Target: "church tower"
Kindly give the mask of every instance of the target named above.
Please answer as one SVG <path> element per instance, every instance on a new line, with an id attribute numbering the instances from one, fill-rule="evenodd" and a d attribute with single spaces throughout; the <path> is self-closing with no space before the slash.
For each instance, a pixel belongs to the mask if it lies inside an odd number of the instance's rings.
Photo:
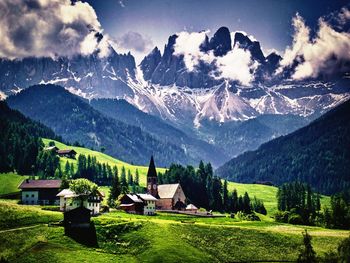
<path id="1" fill-rule="evenodd" d="M 151 158 L 147 175 L 147 193 L 150 194 L 155 197 L 158 198 L 158 194 L 157 175 L 156 168 L 155 166 L 153 156 L 151 156 Z"/>

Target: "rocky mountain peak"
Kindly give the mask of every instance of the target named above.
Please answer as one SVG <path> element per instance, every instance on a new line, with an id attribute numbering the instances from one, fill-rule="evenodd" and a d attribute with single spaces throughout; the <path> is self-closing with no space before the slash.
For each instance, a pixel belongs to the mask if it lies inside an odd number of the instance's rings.
<path id="1" fill-rule="evenodd" d="M 229 29 L 226 27 L 220 27 L 216 32 L 209 42 L 209 49 L 214 51 L 214 55 L 217 56 L 223 56 L 227 54 L 232 48 L 231 38 Z"/>

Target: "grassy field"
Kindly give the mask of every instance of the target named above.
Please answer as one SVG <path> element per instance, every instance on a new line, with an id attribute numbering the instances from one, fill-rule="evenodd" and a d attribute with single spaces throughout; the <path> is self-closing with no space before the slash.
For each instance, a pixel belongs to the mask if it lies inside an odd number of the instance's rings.
<path id="1" fill-rule="evenodd" d="M 146 175 L 149 167 L 133 165 L 119 160 L 112 157 L 106 154 L 96 151 L 81 147 L 68 146 L 58 141 L 54 141 L 56 146 L 60 149 L 74 149 L 78 154 L 76 158 L 81 154 L 95 156 L 98 161 L 102 163 L 107 163 L 112 166 L 117 165 L 120 174 L 120 172 L 123 166 L 125 167 L 126 171 L 129 170 L 134 176 L 137 168 L 140 176 L 140 185 L 145 187 L 146 183 Z M 76 169 L 77 161 L 72 159 L 62 157 L 64 158 L 60 158 L 61 165 L 63 170 L 67 160 L 70 164 L 72 161 Z M 48 139 L 43 139 L 44 144 L 46 145 L 53 140 Z M 156 167 L 158 172 L 165 172 L 165 168 L 160 168 Z"/>
<path id="2" fill-rule="evenodd" d="M 28 177 L 26 176 L 22 176 L 18 175 L 15 173 L 2 173 L 4 174 L 0 174 L 0 195 L 17 192 L 19 191 L 18 187 L 21 182 Z"/>
<path id="3" fill-rule="evenodd" d="M 251 199 L 255 196 L 263 201 L 268 214 L 273 214 L 278 211 L 277 210 L 277 202 L 276 195 L 278 188 L 273 186 L 254 184 L 244 184 L 232 182 L 228 182 L 228 189 L 231 193 L 235 188 L 237 191 L 239 196 L 244 194 L 244 192 L 248 192 L 248 193 Z M 328 196 L 323 196 L 322 194 L 321 199 L 321 205 L 322 207 L 327 206 L 329 207 L 330 203 L 330 197 Z"/>
<path id="4" fill-rule="evenodd" d="M 86 247 L 65 236 L 62 227 L 49 227 L 43 224 L 40 218 L 48 215 L 37 207 L 26 207 L 9 203 L 11 212 L 21 225 L 27 225 L 27 221 L 23 221 L 18 214 L 36 214 L 36 217 L 31 217 L 31 224 L 36 226 L 32 228 L 24 228 L 13 231 L 0 232 L 0 256 L 12 262 L 155 262 L 247 262 L 257 260 L 263 261 L 276 260 L 288 260 L 295 261 L 302 246 L 302 232 L 305 228 L 313 238 L 312 244 L 319 257 L 331 250 L 335 250 L 341 240 L 349 236 L 350 231 L 330 230 L 317 227 L 296 226 L 265 221 L 257 222 L 242 221 L 228 217 L 220 218 L 197 218 L 181 215 L 162 213 L 151 217 L 127 214 L 119 211 L 109 213 L 93 218 L 95 224 L 98 243 L 98 247 Z M 59 220 L 59 212 L 50 212 L 49 219 L 54 220 Z M 5 206 L 4 201 L 0 201 L 0 207 Z M 3 208 L 0 212 L 0 218 L 4 212 Z M 10 221 L 8 212 L 6 218 Z"/>

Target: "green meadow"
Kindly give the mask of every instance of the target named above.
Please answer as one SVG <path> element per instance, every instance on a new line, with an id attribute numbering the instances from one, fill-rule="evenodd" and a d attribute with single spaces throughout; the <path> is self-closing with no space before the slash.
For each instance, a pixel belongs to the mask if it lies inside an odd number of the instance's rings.
<path id="1" fill-rule="evenodd" d="M 155 216 L 145 216 L 128 214 L 119 211 L 115 211 L 92 218 L 96 228 L 98 247 L 87 247 L 64 235 L 63 227 L 56 226 L 48 226 L 47 222 L 59 221 L 63 215 L 59 212 L 42 211 L 40 207 L 24 206 L 6 201 L 0 201 L 0 214 L 3 219 L 0 228 L 0 257 L 11 262 L 131 262 L 235 262 L 296 260 L 302 245 L 302 232 L 305 228 L 313 238 L 312 244 L 317 254 L 321 256 L 327 252 L 336 250 L 340 241 L 349 236 L 350 231 L 324 229 L 319 227 L 297 226 L 265 221 L 256 222 L 244 221 L 228 217 L 218 218 L 199 218 L 183 215 L 159 213 Z M 16 220 L 16 229 L 10 231 L 3 222 Z"/>
<path id="2" fill-rule="evenodd" d="M 99 162 L 103 163 L 107 163 L 111 166 L 118 166 L 119 174 L 123 166 L 125 167 L 126 171 L 129 170 L 133 175 L 136 173 L 136 169 L 138 169 L 140 177 L 140 184 L 145 187 L 146 183 L 146 178 L 148 167 L 144 166 L 140 166 L 134 165 L 121 161 L 106 154 L 96 151 L 81 147 L 68 146 L 58 141 L 54 141 L 56 146 L 60 149 L 74 149 L 77 153 L 76 160 L 79 154 L 94 156 Z M 60 160 L 62 168 L 63 170 L 67 161 L 75 166 L 75 170 L 77 167 L 77 161 L 69 158 L 61 157 Z M 45 145 L 48 146 L 49 142 L 54 140 L 48 139 L 42 139 Z M 165 172 L 165 168 L 157 168 L 157 172 Z"/>

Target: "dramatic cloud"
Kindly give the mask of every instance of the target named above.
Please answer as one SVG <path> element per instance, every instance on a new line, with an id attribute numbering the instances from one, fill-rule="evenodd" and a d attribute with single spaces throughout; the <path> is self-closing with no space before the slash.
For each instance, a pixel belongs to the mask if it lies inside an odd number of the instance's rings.
<path id="1" fill-rule="evenodd" d="M 88 55 L 98 50 L 101 57 L 107 55 L 109 51 L 108 38 L 99 34 L 102 30 L 96 14 L 94 10 L 89 4 L 78 1 L 72 4 L 70 0 L 1 0 L 0 5 L 0 57 L 11 59 L 29 57 L 46 57 L 69 56 L 77 54 Z"/>
<path id="2" fill-rule="evenodd" d="M 311 77 L 314 78 L 323 75 L 330 75 L 345 72 L 349 69 L 347 65 L 350 60 L 350 34 L 347 32 L 337 31 L 327 22 L 322 17 L 319 21 L 319 27 L 316 35 L 312 40 L 310 34 L 310 29 L 305 24 L 304 20 L 297 14 L 293 20 L 293 24 L 295 31 L 292 47 L 288 47 L 285 52 L 281 65 L 277 73 L 281 72 L 286 67 L 291 65 L 296 61 L 300 62 L 296 67 L 292 77 L 295 80 L 299 80 Z M 342 23 L 346 23 L 346 20 L 349 20 L 349 10 L 342 9 L 338 17 Z"/>
<path id="3" fill-rule="evenodd" d="M 257 68 L 257 63 L 253 63 L 251 59 L 251 55 L 249 51 L 246 51 L 238 47 L 236 47 L 225 55 L 226 56 L 218 57 L 214 56 L 213 51 L 205 52 L 201 51 L 201 45 L 205 42 L 206 34 L 210 31 L 204 31 L 200 32 L 179 32 L 174 47 L 174 55 L 183 56 L 185 65 L 189 71 L 194 71 L 201 61 L 215 66 L 215 70 L 211 73 L 214 78 L 222 78 L 237 81 L 244 85 L 249 85 L 254 78 L 253 71 Z M 230 36 L 234 36 L 234 31 Z"/>
<path id="4" fill-rule="evenodd" d="M 221 77 L 227 79 L 237 80 L 241 82 L 241 84 L 248 86 L 254 78 L 252 72 L 257 68 L 258 64 L 257 62 L 253 63 L 252 61 L 250 52 L 239 48 L 235 48 L 222 57 L 218 57 L 216 60 L 216 64 Z"/>
<path id="5" fill-rule="evenodd" d="M 123 49 L 128 50 L 133 50 L 139 52 L 145 52 L 152 48 L 153 44 L 152 40 L 141 35 L 140 33 L 130 31 L 125 34 L 119 38 L 116 39 L 116 42 L 117 46 Z"/>

